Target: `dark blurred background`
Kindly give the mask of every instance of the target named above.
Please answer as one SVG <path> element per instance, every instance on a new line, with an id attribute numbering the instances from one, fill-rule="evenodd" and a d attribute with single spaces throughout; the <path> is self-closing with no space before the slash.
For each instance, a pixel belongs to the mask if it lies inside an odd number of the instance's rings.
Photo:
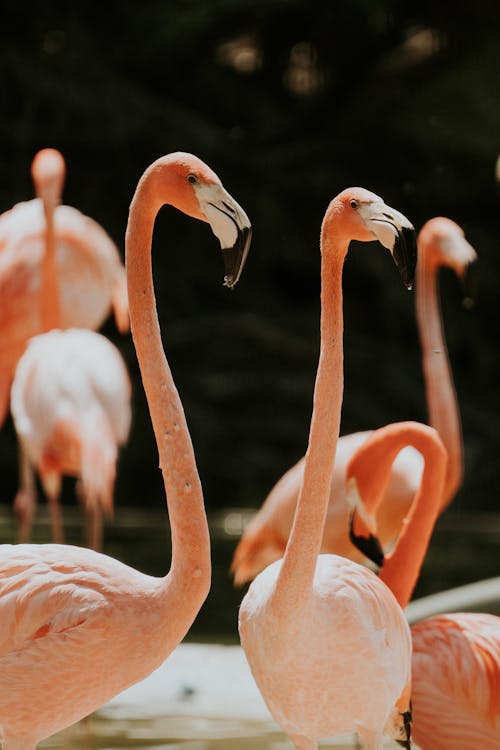
<path id="1" fill-rule="evenodd" d="M 59 147 L 68 163 L 64 201 L 99 221 L 123 251 L 128 206 L 142 171 L 157 157 L 174 150 L 192 151 L 211 165 L 253 221 L 254 239 L 245 271 L 234 294 L 222 287 L 223 269 L 217 242 L 207 227 L 164 207 L 157 220 L 154 247 L 157 298 L 166 349 L 186 411 L 209 510 L 259 506 L 275 480 L 305 451 L 318 350 L 320 222 L 330 199 L 348 185 L 363 185 L 406 214 L 419 229 L 430 216 L 445 215 L 460 223 L 481 259 L 474 309 L 464 310 L 460 285 L 451 273 L 440 276 L 446 334 L 462 413 L 466 467 L 464 485 L 449 513 L 498 510 L 500 434 L 498 337 L 496 332 L 499 267 L 500 200 L 494 174 L 500 143 L 500 16 L 497 3 L 411 1 L 191 0 L 144 2 L 43 2 L 30 5 L 4 0 L 0 33 L 0 211 L 33 196 L 29 165 L 38 148 Z M 344 271 L 345 347 L 345 391 L 341 432 L 376 427 L 393 420 L 427 418 L 412 295 L 403 288 L 388 252 L 375 245 L 352 245 Z M 103 329 L 123 352 L 134 382 L 134 421 L 130 439 L 120 458 L 115 505 L 161 508 L 163 491 L 156 450 L 130 337 L 119 337 L 111 320 Z M 10 505 L 17 485 L 16 446 L 10 420 L 0 433 L 1 502 Z"/>

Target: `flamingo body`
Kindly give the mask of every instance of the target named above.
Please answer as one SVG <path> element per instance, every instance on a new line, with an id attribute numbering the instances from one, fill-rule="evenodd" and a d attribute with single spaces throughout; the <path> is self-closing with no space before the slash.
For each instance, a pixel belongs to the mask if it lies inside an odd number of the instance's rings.
<path id="1" fill-rule="evenodd" d="M 292 612 L 287 620 L 281 623 L 279 632 L 266 627 L 267 603 L 273 592 L 281 565 L 281 559 L 268 566 L 250 586 L 240 609 L 239 623 L 241 642 L 248 657 L 252 672 L 272 715 L 294 741 L 306 737 L 311 745 L 321 738 L 356 731 L 363 737 L 380 734 L 381 730 L 390 720 L 397 703 L 409 691 L 411 638 L 408 624 L 401 609 L 394 607 L 394 599 L 388 588 L 367 568 L 337 555 L 319 555 L 309 600 L 300 602 L 301 616 L 295 617 Z"/>
<path id="2" fill-rule="evenodd" d="M 90 510 L 99 507 L 109 514 L 112 508 L 112 496 L 118 447 L 127 441 L 131 418 L 131 386 L 125 364 L 117 348 L 101 334 L 85 329 L 68 329 L 64 331 L 54 330 L 31 339 L 17 366 L 12 389 L 11 406 L 16 431 L 22 447 L 32 464 L 38 469 L 45 485 L 58 487 L 62 475 L 81 476 L 83 497 Z"/>
<path id="3" fill-rule="evenodd" d="M 113 305 L 119 329 L 123 331 L 128 330 L 128 309 L 125 274 L 116 246 L 99 224 L 70 206 L 58 205 L 54 217 L 56 242 L 55 257 L 61 328 L 78 327 L 93 329 L 100 327 Z M 42 201 L 35 199 L 17 205 L 0 217 L 0 297 L 2 301 L 0 312 L 0 422 L 4 417 L 8 402 L 10 384 L 15 366 L 29 339 L 43 331 L 39 301 L 42 293 L 42 266 L 45 249 L 45 231 L 46 225 Z"/>
<path id="4" fill-rule="evenodd" d="M 495 750 L 500 747 L 500 618 L 493 615 L 474 613 L 454 613 L 429 618 L 412 626 L 413 651 L 412 668 L 413 672 L 412 691 L 414 740 L 423 750 L 470 750 L 475 747 L 484 750 Z"/>
<path id="5" fill-rule="evenodd" d="M 177 620 L 175 608 L 162 609 L 157 579 L 143 574 L 109 557 L 85 548 L 48 544 L 44 545 L 1 545 L 0 550 L 0 617 L 3 624 L 0 636 L 0 738 L 4 750 L 14 746 L 31 748 L 39 741 L 87 715 L 123 689 L 146 676 L 163 661 L 185 632 Z"/>

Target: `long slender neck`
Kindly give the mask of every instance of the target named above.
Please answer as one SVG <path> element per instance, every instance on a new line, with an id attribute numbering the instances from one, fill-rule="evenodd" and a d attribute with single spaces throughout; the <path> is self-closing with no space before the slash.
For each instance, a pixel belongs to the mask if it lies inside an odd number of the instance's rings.
<path id="1" fill-rule="evenodd" d="M 45 218 L 45 249 L 42 266 L 42 285 L 40 309 L 41 329 L 45 332 L 61 326 L 61 318 L 59 292 L 57 277 L 55 221 L 56 202 L 50 196 L 45 195 L 42 190 L 40 196 L 42 198 Z"/>
<path id="2" fill-rule="evenodd" d="M 430 424 L 437 429 L 448 453 L 448 465 L 441 507 L 443 509 L 448 505 L 461 484 L 463 475 L 463 454 L 461 424 L 456 394 L 444 336 L 438 293 L 438 281 L 437 276 L 439 268 L 437 262 L 426 262 L 426 249 L 422 248 L 417 269 L 416 304 L 416 313 L 421 344 L 424 377 Z"/>
<path id="3" fill-rule="evenodd" d="M 320 550 L 329 498 L 332 474 L 340 426 L 341 408 L 343 393 L 343 346 L 342 269 L 349 242 L 327 232 L 324 223 L 322 235 L 320 354 L 314 392 L 312 415 L 302 483 L 291 532 L 276 586 L 273 600 L 276 607 L 288 605 L 311 590 L 318 556 Z"/>
<path id="4" fill-rule="evenodd" d="M 155 216 L 166 200 L 157 186 L 157 173 L 149 168 L 142 177 L 131 204 L 126 236 L 126 261 L 131 328 L 158 449 L 160 466 L 163 475 L 172 536 L 172 559 L 170 572 L 165 580 L 170 588 L 181 589 L 182 595 L 179 606 L 190 607 L 189 594 L 193 596 L 193 609 L 198 609 L 208 590 L 210 579 L 210 543 L 201 485 L 196 465 L 194 452 L 182 405 L 163 350 L 153 285 L 151 247 Z"/>
<path id="5" fill-rule="evenodd" d="M 379 466 L 379 476 L 384 470 L 388 473 L 398 452 L 407 445 L 411 445 L 423 455 L 425 463 L 421 483 L 406 518 L 394 549 L 385 558 L 379 576 L 389 587 L 403 609 L 409 602 L 419 575 L 421 568 L 439 512 L 446 471 L 446 452 L 441 443 L 423 431 L 406 430 L 402 429 L 390 434 L 385 447 L 385 455 L 383 459 L 383 469 Z"/>

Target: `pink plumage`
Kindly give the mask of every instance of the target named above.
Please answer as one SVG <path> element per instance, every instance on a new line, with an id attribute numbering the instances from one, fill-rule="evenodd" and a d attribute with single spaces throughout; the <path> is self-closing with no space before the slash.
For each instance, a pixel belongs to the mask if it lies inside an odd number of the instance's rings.
<path id="1" fill-rule="evenodd" d="M 412 626 L 413 651 L 412 668 L 413 672 L 412 687 L 415 742 L 424 750 L 469 750 L 477 748 L 483 750 L 497 750 L 500 746 L 500 618 L 490 614 L 470 613 L 455 613 L 431 617 Z"/>
<path id="2" fill-rule="evenodd" d="M 102 324 L 113 305 L 120 330 L 128 330 L 128 315 L 125 272 L 116 246 L 99 224 L 70 206 L 60 205 L 55 208 L 56 265 L 61 317 L 59 327 L 81 327 L 96 329 Z M 42 290 L 42 266 L 45 249 L 46 223 L 41 199 L 36 199 L 16 205 L 0 216 L 0 297 L 3 301 L 0 310 L 0 424 L 3 420 L 8 404 L 10 384 L 15 366 L 29 339 L 43 331 L 39 301 Z"/>
<path id="3" fill-rule="evenodd" d="M 101 334 L 85 329 L 68 329 L 64 331 L 54 330 L 31 339 L 16 368 L 11 396 L 11 409 L 18 440 L 25 455 L 38 472 L 51 503 L 59 503 L 62 476 L 67 475 L 78 477 L 81 500 L 92 521 L 88 545 L 96 549 L 101 548 L 101 533 L 100 520 L 102 513 L 110 517 L 113 509 L 113 494 L 119 446 L 124 445 L 128 437 L 131 419 L 131 386 L 126 366 L 117 348 Z M 56 541 L 62 541 L 62 528 L 59 520 Z"/>

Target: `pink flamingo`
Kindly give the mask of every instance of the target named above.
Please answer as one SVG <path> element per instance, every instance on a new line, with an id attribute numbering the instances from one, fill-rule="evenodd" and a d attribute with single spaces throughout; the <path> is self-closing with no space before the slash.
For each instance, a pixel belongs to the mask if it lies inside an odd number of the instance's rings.
<path id="1" fill-rule="evenodd" d="M 40 330 L 46 332 L 61 325 L 61 315 L 57 282 L 56 243 L 54 215 L 56 208 L 60 204 L 66 169 L 62 155 L 57 149 L 47 148 L 38 152 L 32 162 L 31 172 L 36 194 L 42 204 L 45 224 L 45 247 L 41 262 L 41 292 L 39 296 Z M 31 463 L 18 440 L 19 486 L 14 503 L 14 509 L 18 518 L 19 528 L 19 541 L 27 541 L 36 506 L 36 487 Z M 18 231 L 24 231 L 18 226 Z"/>
<path id="2" fill-rule="evenodd" d="M 192 217 L 209 223 L 221 244 L 226 264 L 225 284 L 231 288 L 238 280 L 250 243 L 250 225 L 244 212 L 224 189 L 216 175 L 201 161 L 190 154 L 174 153 L 155 161 L 142 176 L 131 204 L 126 236 L 126 259 L 132 333 L 154 429 L 165 486 L 172 538 L 172 560 L 170 570 L 163 579 L 146 575 L 103 554 L 85 548 L 54 544 L 36 545 L 4 545 L 0 547 L 0 735 L 3 750 L 32 750 L 38 742 L 84 717 L 130 685 L 142 679 L 159 666 L 186 634 L 208 593 L 211 575 L 209 535 L 200 483 L 185 414 L 163 351 L 155 302 L 152 273 L 151 244 L 155 217 L 161 206 L 167 202 Z"/>
<path id="3" fill-rule="evenodd" d="M 14 424 L 24 459 L 38 471 L 50 506 L 53 541 L 60 543 L 64 540 L 60 504 L 62 475 L 78 476 L 78 491 L 87 519 L 87 545 L 94 549 L 102 548 L 102 515 L 111 516 L 113 508 L 113 492 L 119 446 L 124 445 L 128 437 L 131 419 L 131 385 L 125 364 L 117 348 L 98 332 L 77 328 L 63 331 L 53 330 L 32 338 L 17 365 L 11 395 L 11 408 Z M 31 482 L 20 490 L 24 511 L 20 516 L 20 541 L 28 541 L 36 498 Z M 15 503 L 19 509 L 19 493 Z M 28 492 L 31 496 L 30 502 L 26 502 Z"/>
<path id="4" fill-rule="evenodd" d="M 450 267 L 462 280 L 477 254 L 465 239 L 462 229 L 448 218 L 434 218 L 427 222 L 419 234 L 416 294 L 416 314 L 421 345 L 424 376 L 430 424 L 438 430 L 449 455 L 447 474 L 441 509 L 445 509 L 462 483 L 462 441 L 459 411 L 443 331 L 437 288 L 437 278 L 440 267 Z M 282 556 L 291 528 L 295 508 L 304 470 L 303 457 L 274 486 L 261 507 L 247 526 L 236 548 L 231 566 L 235 583 L 241 585 L 249 581 L 268 564 Z M 368 437 L 370 430 L 343 436 L 339 438 L 330 493 L 330 497 L 321 550 L 342 555 L 360 562 L 364 559 L 361 554 L 352 544 L 347 533 L 350 509 L 347 502 L 345 488 L 345 469 L 350 458 Z M 409 448 L 400 454 L 394 463 L 384 502 L 379 509 L 377 521 L 378 537 L 385 548 L 390 547 L 419 485 L 422 467 L 420 454 Z"/>
<path id="5" fill-rule="evenodd" d="M 118 445 L 126 443 L 130 425 L 130 384 L 124 363 L 118 350 L 99 334 L 83 329 L 54 331 L 62 325 L 57 274 L 55 211 L 60 201 L 65 172 L 63 156 L 56 149 L 44 149 L 36 155 L 32 165 L 32 174 L 37 194 L 42 201 L 46 224 L 44 253 L 41 265 L 40 324 L 45 333 L 31 339 L 15 370 L 11 398 L 12 413 L 19 443 L 20 485 L 14 504 L 19 523 L 19 542 L 28 541 L 36 506 L 36 489 L 31 466 L 38 467 L 50 507 L 53 541 L 63 542 L 62 522 L 59 503 L 62 473 L 82 477 L 78 487 L 87 518 L 87 544 L 97 550 L 102 544 L 101 508 L 108 516 L 112 510 L 112 498 Z"/>
<path id="6" fill-rule="evenodd" d="M 412 660 L 412 692 L 413 738 L 422 750 L 470 750 L 474 748 L 493 750 L 500 747 L 500 618 L 489 614 L 469 613 L 454 613 L 430 617 L 412 626 L 413 655 Z M 352 458 L 346 472 L 351 501 L 356 509 L 352 532 L 354 540 L 370 555 L 369 548 L 376 549 L 377 528 L 375 511 L 384 500 L 385 486 L 389 480 L 390 468 L 398 452 L 406 445 L 412 445 L 423 453 L 426 467 L 420 489 L 410 509 L 393 552 L 375 558 L 381 566 L 380 579 L 391 589 L 401 607 L 405 607 L 410 600 L 442 502 L 443 483 L 433 479 L 429 462 L 443 461 L 439 454 L 429 455 L 425 444 L 430 438 L 426 431 L 432 429 L 413 423 L 399 423 L 376 430 Z"/>
<path id="7" fill-rule="evenodd" d="M 56 273 L 52 275 L 52 291 L 46 296 L 41 309 L 39 300 L 47 275 L 44 270 L 46 244 L 50 231 L 41 198 L 18 204 L 0 216 L 0 355 L 0 426 L 4 422 L 9 402 L 10 387 L 15 367 L 29 339 L 45 330 L 40 317 L 43 311 L 61 316 L 58 324 L 60 328 L 77 327 L 96 329 L 104 322 L 112 305 L 119 330 L 123 332 L 129 329 L 125 273 L 117 248 L 101 226 L 72 207 L 59 204 L 64 176 L 64 161 L 58 151 L 45 149 L 35 157 L 32 170 L 37 193 L 44 187 L 43 175 L 62 166 L 63 171 L 58 177 L 53 174 L 50 191 L 50 207 L 54 212 L 54 224 L 53 235 Z M 51 299 L 53 305 L 55 287 L 59 289 L 59 310 L 51 310 Z"/>
<path id="8" fill-rule="evenodd" d="M 342 269 L 350 240 L 370 241 L 378 238 L 391 251 L 407 285 L 411 285 L 416 258 L 406 240 L 414 239 L 413 228 L 402 215 L 385 205 L 379 197 L 358 187 L 342 191 L 329 205 L 323 221 L 321 236 L 321 343 L 310 432 L 303 478 L 292 529 L 283 559 L 273 562 L 253 580 L 242 602 L 239 617 L 240 636 L 252 673 L 272 715 L 300 750 L 314 750 L 320 738 L 356 731 L 368 750 L 381 750 L 384 732 L 409 746 L 409 701 L 411 646 L 409 629 L 403 613 L 390 592 L 370 569 L 336 555 L 319 554 L 328 501 L 339 428 L 343 385 L 343 361 Z"/>

